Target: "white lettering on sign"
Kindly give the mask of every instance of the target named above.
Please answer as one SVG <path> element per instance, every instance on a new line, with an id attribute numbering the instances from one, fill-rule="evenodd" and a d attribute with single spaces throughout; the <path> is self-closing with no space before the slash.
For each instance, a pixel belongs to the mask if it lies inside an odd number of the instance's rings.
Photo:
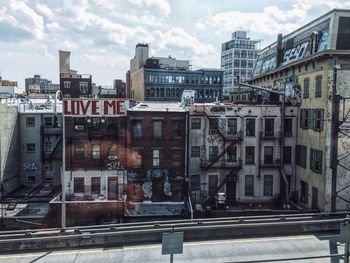
<path id="1" fill-rule="evenodd" d="M 122 100 L 118 100 L 114 99 L 115 100 L 87 99 L 68 99 L 63 101 L 63 110 L 65 116 L 77 116 L 81 115 L 86 116 L 122 116 L 126 115 L 126 109 L 129 101 Z"/>
<path id="2" fill-rule="evenodd" d="M 284 55 L 282 64 L 284 65 L 286 64 L 302 58 L 306 55 L 307 47 L 308 49 L 309 42 L 307 42 L 300 44 L 293 48 L 286 51 Z"/>

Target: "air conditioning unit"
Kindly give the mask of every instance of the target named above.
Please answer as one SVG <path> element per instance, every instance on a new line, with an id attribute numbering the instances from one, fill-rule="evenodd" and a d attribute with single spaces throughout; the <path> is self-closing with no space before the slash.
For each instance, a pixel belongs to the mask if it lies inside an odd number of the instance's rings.
<path id="1" fill-rule="evenodd" d="M 82 131 L 85 129 L 84 125 L 76 125 L 75 128 L 75 130 Z"/>
<path id="2" fill-rule="evenodd" d="M 209 132 L 210 135 L 217 134 L 218 133 L 217 129 L 210 129 Z"/>
<path id="3" fill-rule="evenodd" d="M 117 156 L 108 156 L 108 159 L 111 160 L 117 160 Z"/>

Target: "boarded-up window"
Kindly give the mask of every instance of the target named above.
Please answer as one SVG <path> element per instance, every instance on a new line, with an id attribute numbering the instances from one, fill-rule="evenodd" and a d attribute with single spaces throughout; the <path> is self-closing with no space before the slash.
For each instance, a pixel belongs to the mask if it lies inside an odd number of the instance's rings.
<path id="1" fill-rule="evenodd" d="M 100 192 L 100 177 L 92 177 L 91 180 L 91 190 L 92 194 L 98 194 L 99 196 Z"/>
<path id="2" fill-rule="evenodd" d="M 84 178 L 80 177 L 76 177 L 75 179 L 74 177 L 74 193 L 84 193 Z"/>

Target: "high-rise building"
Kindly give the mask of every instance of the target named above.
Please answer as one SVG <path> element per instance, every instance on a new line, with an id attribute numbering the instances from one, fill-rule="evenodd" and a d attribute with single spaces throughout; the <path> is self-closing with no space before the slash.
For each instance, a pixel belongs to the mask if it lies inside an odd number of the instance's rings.
<path id="1" fill-rule="evenodd" d="M 130 98 L 140 101 L 180 101 L 183 90 L 195 90 L 196 101 L 205 102 L 212 102 L 217 99 L 221 101 L 223 85 L 222 86 L 223 72 L 221 69 L 209 69 L 191 70 L 189 60 L 180 60 L 170 57 L 149 57 L 149 48 L 147 44 L 137 44 L 134 57 L 130 62 L 130 70 L 127 74 L 127 93 Z"/>
<path id="2" fill-rule="evenodd" d="M 253 40 L 248 36 L 246 31 L 239 30 L 232 33 L 232 39 L 222 44 L 221 57 L 221 67 L 224 71 L 224 93 L 235 87 L 237 83 L 237 77 L 244 79 L 250 78 L 257 57 L 258 51 L 260 47 L 260 40 Z"/>
<path id="3" fill-rule="evenodd" d="M 59 84 L 55 84 L 50 80 L 43 78 L 38 74 L 37 74 L 30 78 L 26 78 L 25 81 L 25 89 L 27 94 L 30 93 L 55 93 L 59 88 Z"/>

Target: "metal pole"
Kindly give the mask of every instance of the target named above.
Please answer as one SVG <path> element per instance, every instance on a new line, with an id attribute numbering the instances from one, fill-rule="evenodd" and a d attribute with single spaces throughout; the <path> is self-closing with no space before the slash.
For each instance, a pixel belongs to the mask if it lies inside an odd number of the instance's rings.
<path id="1" fill-rule="evenodd" d="M 345 253 L 344 258 L 344 263 L 349 263 L 349 251 L 350 243 L 346 242 L 348 243 L 345 243 L 345 248 L 344 255 Z"/>
<path id="2" fill-rule="evenodd" d="M 338 141 L 338 134 L 339 112 L 339 96 L 336 89 L 337 83 L 337 68 L 338 58 L 334 57 L 333 64 L 333 68 L 332 91 L 332 108 L 331 131 L 331 150 L 330 167 L 332 170 L 332 176 L 331 180 L 332 184 L 331 189 L 331 211 L 334 212 L 336 211 L 336 198 L 337 192 L 336 194 L 337 178 L 337 173 Z"/>
<path id="3" fill-rule="evenodd" d="M 173 255 L 175 254 L 170 254 L 170 263 L 173 263 Z"/>
<path id="4" fill-rule="evenodd" d="M 1 229 L 4 229 L 5 225 L 4 224 L 4 214 L 3 199 L 3 182 L 1 182 L 0 188 L 1 186 L 0 193 L 1 209 Z"/>

